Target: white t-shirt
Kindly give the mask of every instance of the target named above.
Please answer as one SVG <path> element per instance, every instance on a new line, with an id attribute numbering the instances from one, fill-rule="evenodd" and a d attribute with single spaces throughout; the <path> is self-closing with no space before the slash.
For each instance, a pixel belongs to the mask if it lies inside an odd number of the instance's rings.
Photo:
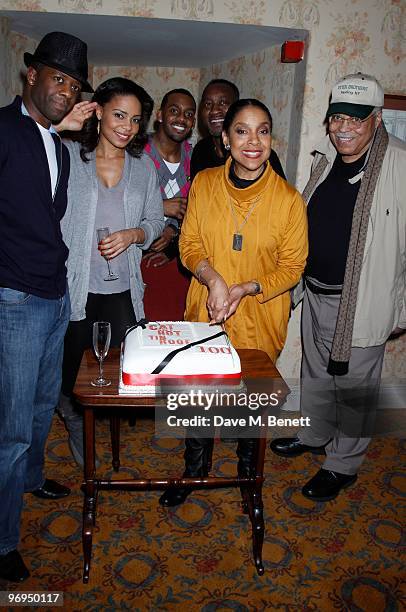
<path id="1" fill-rule="evenodd" d="M 178 169 L 180 164 L 180 162 L 176 162 L 174 163 L 167 161 L 164 158 L 163 160 L 168 168 L 172 175 L 174 175 Z"/>
<path id="2" fill-rule="evenodd" d="M 39 129 L 43 140 L 46 152 L 50 174 L 51 182 L 51 192 L 53 197 L 55 190 L 57 181 L 58 173 L 58 167 L 55 147 L 55 143 L 52 136 L 51 132 L 38 123 L 37 124 Z"/>

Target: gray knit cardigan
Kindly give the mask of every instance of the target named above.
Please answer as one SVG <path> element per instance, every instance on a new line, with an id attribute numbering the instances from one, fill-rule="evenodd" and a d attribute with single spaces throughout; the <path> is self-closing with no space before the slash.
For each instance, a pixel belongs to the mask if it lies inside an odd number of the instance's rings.
<path id="1" fill-rule="evenodd" d="M 98 192 L 98 186 L 94 152 L 87 155 L 90 161 L 86 164 L 80 157 L 80 144 L 69 141 L 64 141 L 69 151 L 71 164 L 68 191 L 68 206 L 61 225 L 64 240 L 69 250 L 67 265 L 68 273 L 68 283 L 72 307 L 71 320 L 78 321 L 85 318 L 85 309 L 88 293 L 92 237 L 94 229 Z M 144 230 L 146 238 L 144 244 L 133 244 L 128 247 L 127 252 L 129 266 L 131 298 L 137 320 L 144 317 L 143 299 L 144 285 L 140 269 L 142 254 L 163 231 L 164 225 L 163 206 L 157 174 L 153 163 L 147 155 L 143 154 L 140 158 L 129 157 L 130 164 L 129 179 L 124 192 L 124 205 L 125 229 L 138 227 Z"/>

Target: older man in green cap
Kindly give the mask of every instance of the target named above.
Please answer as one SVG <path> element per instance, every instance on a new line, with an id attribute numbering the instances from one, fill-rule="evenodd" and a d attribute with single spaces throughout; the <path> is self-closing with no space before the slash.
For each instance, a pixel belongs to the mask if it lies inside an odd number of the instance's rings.
<path id="1" fill-rule="evenodd" d="M 373 76 L 358 73 L 346 76 L 334 86 L 327 114 L 328 135 L 317 148 L 311 176 L 303 195 L 308 204 L 309 238 L 309 256 L 304 276 L 305 285 L 302 315 L 302 340 L 301 405 L 302 415 L 310 417 L 310 427 L 301 429 L 296 437 L 275 439 L 271 443 L 272 452 L 284 457 L 294 457 L 307 452 L 326 455 L 323 467 L 302 488 L 303 495 L 315 501 L 327 501 L 335 498 L 342 489 L 354 484 L 374 429 L 374 416 L 386 342 L 390 336 L 403 333 L 406 327 L 406 143 L 388 134 L 382 120 L 384 92 L 380 84 Z"/>

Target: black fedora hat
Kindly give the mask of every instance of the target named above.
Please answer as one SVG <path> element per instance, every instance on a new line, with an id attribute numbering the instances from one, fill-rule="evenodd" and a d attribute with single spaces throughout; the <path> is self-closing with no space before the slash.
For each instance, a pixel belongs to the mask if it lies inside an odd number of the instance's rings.
<path id="1" fill-rule="evenodd" d="M 45 35 L 39 43 L 34 53 L 24 53 L 24 63 L 28 67 L 38 62 L 50 67 L 55 68 L 79 81 L 82 85 L 82 90 L 86 92 L 94 92 L 88 81 L 87 45 L 83 41 L 76 37 L 63 32 L 52 32 Z"/>

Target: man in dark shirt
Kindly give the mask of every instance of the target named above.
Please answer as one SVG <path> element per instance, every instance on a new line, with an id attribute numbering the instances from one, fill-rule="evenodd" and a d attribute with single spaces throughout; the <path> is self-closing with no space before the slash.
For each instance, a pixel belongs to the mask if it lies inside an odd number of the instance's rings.
<path id="1" fill-rule="evenodd" d="M 222 139 L 222 128 L 225 115 L 230 105 L 235 101 L 239 99 L 239 91 L 236 85 L 229 81 L 224 79 L 214 79 L 207 84 L 203 92 L 199 108 L 199 116 L 201 123 L 203 129 L 209 132 L 208 136 L 200 140 L 195 146 L 192 153 L 191 164 L 191 180 L 200 171 L 207 168 L 220 166 L 224 164 L 226 159 L 226 153 Z M 275 151 L 272 148 L 269 160 L 272 167 L 282 178 L 286 178 L 279 159 Z"/>
<path id="2" fill-rule="evenodd" d="M 0 385 L 0 579 L 21 582 L 30 575 L 17 549 L 24 492 L 30 492 L 40 498 L 54 500 L 69 495 L 70 489 L 43 477 L 44 451 L 54 409 L 58 401 L 60 387 L 63 340 L 70 314 L 69 296 L 66 291 L 66 267 L 67 249 L 62 240 L 60 221 L 65 212 L 69 171 L 69 155 L 52 126 L 60 122 L 72 108 L 81 90 L 93 91 L 87 81 L 87 47 L 80 39 L 61 32 L 53 32 L 44 37 L 33 54 L 25 53 L 24 60 L 28 69 L 22 98 L 18 96 L 10 106 L 0 109 Z"/>
<path id="3" fill-rule="evenodd" d="M 305 274 L 305 289 L 302 313 L 302 334 L 301 405 L 302 415 L 308 418 L 307 426 L 300 429 L 296 437 L 274 439 L 270 448 L 279 456 L 294 457 L 307 452 L 326 456 L 323 466 L 302 488 L 303 495 L 312 501 L 322 502 L 334 499 L 342 489 L 354 484 L 374 429 L 374 419 L 386 342 L 389 337 L 402 334 L 406 327 L 406 259 L 405 240 L 406 144 L 387 133 L 382 121 L 383 89 L 374 77 L 358 73 L 343 78 L 334 86 L 328 112 L 328 136 L 318 145 L 310 179 L 302 197 L 308 202 L 309 253 Z"/>

